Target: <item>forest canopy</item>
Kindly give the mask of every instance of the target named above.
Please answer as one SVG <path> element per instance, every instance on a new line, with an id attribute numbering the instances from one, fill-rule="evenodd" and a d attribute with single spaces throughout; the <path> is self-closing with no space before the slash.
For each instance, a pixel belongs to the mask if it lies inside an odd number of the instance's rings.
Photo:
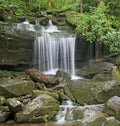
<path id="1" fill-rule="evenodd" d="M 103 43 L 109 47 L 110 52 L 115 53 L 120 53 L 120 0 L 0 0 L 0 7 L 9 8 L 11 9 L 11 7 L 13 12 L 14 10 L 14 14 L 18 16 L 23 15 L 28 15 L 35 16 L 35 12 L 42 11 L 52 11 L 50 12 L 57 11 L 72 11 L 72 14 L 68 16 L 67 17 L 67 21 L 74 26 L 75 26 L 75 32 L 78 34 L 86 36 L 87 40 L 90 42 L 92 42 Z"/>

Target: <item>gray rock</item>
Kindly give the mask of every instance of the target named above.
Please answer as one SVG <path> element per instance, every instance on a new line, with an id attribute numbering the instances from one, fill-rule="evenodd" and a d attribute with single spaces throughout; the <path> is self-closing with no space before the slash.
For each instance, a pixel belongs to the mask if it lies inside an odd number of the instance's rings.
<path id="1" fill-rule="evenodd" d="M 108 115 L 113 116 L 120 120 L 120 97 L 116 96 L 115 96 L 111 98 L 106 102 L 105 107 L 105 111 Z"/>
<path id="2" fill-rule="evenodd" d="M 102 113 L 98 113 L 94 115 L 86 118 L 81 122 L 83 122 L 83 126 L 100 126 L 104 125 L 106 121 L 106 118 Z"/>
<path id="3" fill-rule="evenodd" d="M 71 75 L 68 73 L 60 69 L 56 72 L 56 75 L 54 76 L 61 78 L 59 79 L 63 82 L 66 82 L 70 80 L 71 79 Z"/>

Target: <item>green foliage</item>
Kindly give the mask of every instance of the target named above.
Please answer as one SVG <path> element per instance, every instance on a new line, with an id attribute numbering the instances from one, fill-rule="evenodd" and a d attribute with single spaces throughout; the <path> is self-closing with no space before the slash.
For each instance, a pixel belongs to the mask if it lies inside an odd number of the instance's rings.
<path id="1" fill-rule="evenodd" d="M 111 32 L 109 32 L 104 36 L 102 36 L 101 41 L 102 39 L 104 43 L 109 47 L 110 51 L 114 53 L 115 52 L 120 53 L 120 31 L 117 32 L 115 31 Z"/>

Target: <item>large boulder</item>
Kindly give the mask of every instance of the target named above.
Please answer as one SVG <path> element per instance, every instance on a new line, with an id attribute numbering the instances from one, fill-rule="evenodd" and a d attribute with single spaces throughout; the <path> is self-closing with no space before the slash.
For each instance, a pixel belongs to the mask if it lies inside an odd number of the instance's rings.
<path id="1" fill-rule="evenodd" d="M 119 121 L 120 119 L 120 97 L 116 96 L 115 96 L 111 98 L 106 102 L 105 109 L 105 111 L 108 115 L 116 117 Z"/>
<path id="2" fill-rule="evenodd" d="M 91 104 L 96 103 L 94 104 L 100 103 L 104 103 L 111 97 L 117 95 L 115 96 L 120 96 L 120 82 L 116 81 L 112 80 L 114 81 L 97 82 L 95 82 L 87 80 L 75 80 L 77 81 L 73 80 L 75 81 L 70 81 L 68 84 L 68 86 L 71 92 L 78 103 L 84 105 L 82 104 L 88 103 L 86 104 Z"/>
<path id="3" fill-rule="evenodd" d="M 32 59 L 33 48 L 34 36 L 33 32 L 27 31 L 22 31 L 12 28 L 14 27 L 9 27 L 8 25 L 6 26 L 1 26 L 0 29 L 0 63 L 1 67 L 6 66 L 14 66 L 14 68 L 18 69 L 19 67 L 20 71 L 22 69 L 26 69 L 26 68 L 31 66 L 33 64 Z M 6 67 L 5 67 L 6 69 L 8 68 Z"/>
<path id="4" fill-rule="evenodd" d="M 32 69 L 28 69 L 26 72 L 26 74 L 28 74 L 34 81 L 46 84 L 46 86 L 50 86 L 54 85 L 59 84 L 59 79 L 55 77 L 51 77 L 46 75 L 37 69 L 35 68 L 30 68 Z"/>
<path id="5" fill-rule="evenodd" d="M 5 97 L 8 98 L 22 96 L 20 95 L 32 94 L 34 88 L 34 84 L 33 81 L 28 80 L 16 79 L 10 79 L 6 80 L 1 80 L 0 83 L 0 95 Z"/>
<path id="6" fill-rule="evenodd" d="M 46 122 L 54 117 L 57 112 L 59 108 L 59 102 L 55 99 L 47 95 L 43 94 L 44 95 L 41 95 L 35 98 L 35 100 L 34 98 L 32 102 L 27 104 L 23 109 L 23 111 L 21 111 L 17 113 L 16 113 L 15 117 L 15 121 L 21 123 L 27 122 L 34 123 L 40 122 L 42 121 Z"/>
<path id="7" fill-rule="evenodd" d="M 104 59 L 99 59 L 98 61 L 96 60 L 91 60 L 88 65 L 89 66 L 84 66 L 84 67 L 80 69 L 79 74 L 84 77 L 91 78 L 95 77 L 94 78 L 94 80 L 98 80 L 103 81 L 112 80 L 112 74 L 111 76 L 112 69 L 114 65 L 114 64 L 110 62 L 104 61 Z"/>

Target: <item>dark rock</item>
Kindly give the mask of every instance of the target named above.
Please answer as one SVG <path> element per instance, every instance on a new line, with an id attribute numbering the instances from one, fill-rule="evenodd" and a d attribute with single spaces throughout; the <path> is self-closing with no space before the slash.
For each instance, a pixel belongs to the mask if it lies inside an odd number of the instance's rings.
<path id="1" fill-rule="evenodd" d="M 19 68 L 23 69 L 21 68 L 22 66 L 24 70 L 25 69 L 27 68 L 25 67 L 29 67 L 33 64 L 32 61 L 33 45 L 34 40 L 34 36 L 33 32 L 28 31 L 24 31 L 16 30 L 9 26 L 2 26 L 0 29 L 0 68 L 2 68 L 2 66 L 6 66 L 7 69 L 7 66 L 14 66 L 14 70 L 15 68 Z"/>

